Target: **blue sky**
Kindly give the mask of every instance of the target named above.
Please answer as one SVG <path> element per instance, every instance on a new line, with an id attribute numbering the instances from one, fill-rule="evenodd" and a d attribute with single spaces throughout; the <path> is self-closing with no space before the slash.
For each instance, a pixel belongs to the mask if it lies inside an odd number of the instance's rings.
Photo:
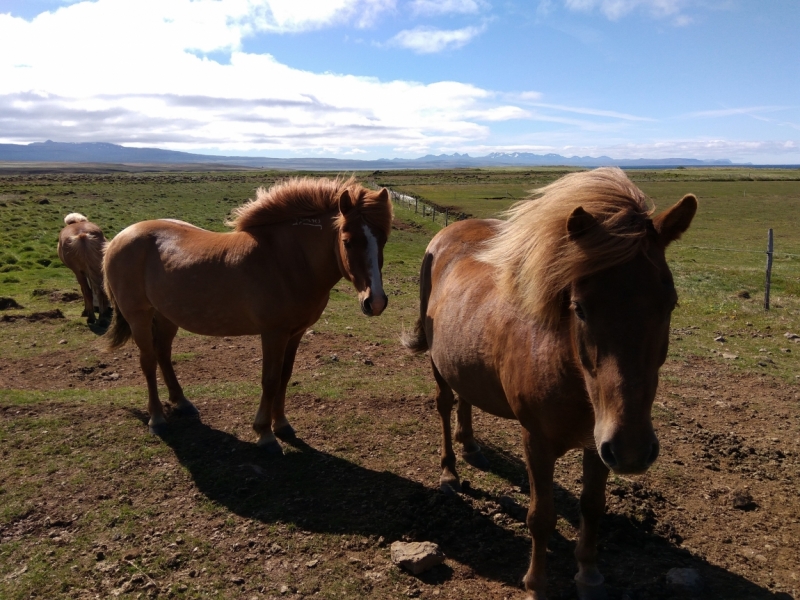
<path id="1" fill-rule="evenodd" d="M 800 164 L 800 3 L 796 0 L 537 0 L 99 0 L 0 0 L 0 143 L 100 141 L 208 153 L 264 156 L 413 157 L 431 153 L 550 152 L 573 156 L 725 158 L 763 164 Z"/>

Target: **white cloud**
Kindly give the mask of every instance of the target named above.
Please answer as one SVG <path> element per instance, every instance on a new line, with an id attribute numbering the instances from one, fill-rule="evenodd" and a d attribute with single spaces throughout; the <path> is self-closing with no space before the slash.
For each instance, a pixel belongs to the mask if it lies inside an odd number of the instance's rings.
<path id="1" fill-rule="evenodd" d="M 543 103 L 534 101 L 530 104 L 537 107 L 555 110 L 561 112 L 567 112 L 595 116 L 608 117 L 628 121 L 653 121 L 654 119 L 612 111 L 579 107 L 573 107 L 561 105 Z"/>
<path id="2" fill-rule="evenodd" d="M 27 21 L 0 14 L 0 141 L 17 143 L 53 139 L 61 141 L 102 141 L 183 149 L 202 147 L 230 150 L 358 152 L 366 148 L 401 146 L 418 148 L 486 139 L 491 131 L 484 123 L 525 117 L 525 112 L 510 103 L 499 102 L 491 92 L 471 85 L 447 81 L 428 84 L 304 71 L 279 63 L 270 55 L 241 52 L 242 39 L 256 30 L 292 31 L 334 23 L 347 13 L 358 25 L 366 9 L 384 10 L 392 4 L 387 0 L 338 0 L 300 3 L 277 0 L 258 2 L 251 0 L 100 0 L 75 4 Z M 439 43 L 452 47 L 469 39 L 473 33 L 446 33 Z M 203 54 L 222 50 L 230 53 L 230 65 L 204 59 Z"/>
<path id="3" fill-rule="evenodd" d="M 757 116 L 758 113 L 783 111 L 791 107 L 773 106 L 756 106 L 754 107 L 748 107 L 728 108 L 694 112 L 687 115 L 688 117 L 707 118 L 717 118 L 742 115 Z"/>
<path id="4" fill-rule="evenodd" d="M 413 13 L 423 15 L 460 14 L 476 14 L 486 7 L 486 3 L 482 0 L 413 0 L 410 4 Z"/>
<path id="5" fill-rule="evenodd" d="M 444 30 L 424 26 L 409 30 L 404 30 L 395 35 L 390 41 L 391 44 L 406 48 L 421 54 L 433 53 L 460 48 L 482 33 L 485 28 L 472 26 L 456 30 Z"/>
<path id="6" fill-rule="evenodd" d="M 689 17 L 681 14 L 688 0 L 563 0 L 568 9 L 581 12 L 593 12 L 596 8 L 611 20 L 617 20 L 636 10 L 642 10 L 647 12 L 655 18 L 665 18 L 674 17 L 677 25 L 687 25 L 690 21 Z"/>

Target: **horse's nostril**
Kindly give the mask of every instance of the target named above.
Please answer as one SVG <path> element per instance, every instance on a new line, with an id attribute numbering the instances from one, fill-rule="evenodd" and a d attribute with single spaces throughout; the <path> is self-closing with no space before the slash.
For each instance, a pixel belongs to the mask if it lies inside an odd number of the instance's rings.
<path id="1" fill-rule="evenodd" d="M 366 298 L 362 303 L 362 308 L 363 312 L 367 315 L 371 315 L 372 313 L 372 308 L 371 303 L 369 298 Z"/>
<path id="2" fill-rule="evenodd" d="M 600 447 L 600 454 L 601 458 L 606 465 L 607 466 L 612 469 L 617 466 L 617 461 L 612 449 L 610 442 L 603 442 Z"/>

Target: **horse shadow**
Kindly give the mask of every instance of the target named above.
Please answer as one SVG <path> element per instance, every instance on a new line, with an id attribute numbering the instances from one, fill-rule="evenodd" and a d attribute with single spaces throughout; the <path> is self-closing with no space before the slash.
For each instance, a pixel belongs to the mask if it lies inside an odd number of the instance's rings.
<path id="1" fill-rule="evenodd" d="M 495 523 L 489 515 L 478 512 L 462 497 L 447 497 L 438 490 L 387 471 L 373 470 L 316 449 L 299 440 L 281 457 L 268 456 L 256 445 L 214 428 L 195 418 L 169 417 L 169 430 L 160 438 L 171 448 L 178 460 L 188 470 L 200 494 L 240 516 L 267 524 L 285 523 L 312 533 L 360 535 L 379 545 L 387 545 L 396 540 L 436 542 L 448 558 L 465 566 L 475 575 L 518 586 L 527 567 L 531 541 L 523 528 L 516 534 Z M 453 568 L 445 563 L 417 577 L 425 583 L 440 583 L 453 577 Z M 135 409 L 128 410 L 145 424 L 148 414 Z"/>
<path id="2" fill-rule="evenodd" d="M 445 555 L 467 567 L 472 574 L 518 587 L 530 557 L 530 538 L 526 528 L 516 533 L 497 524 L 490 516 L 475 509 L 461 496 L 446 496 L 438 490 L 387 471 L 376 471 L 316 449 L 298 439 L 282 458 L 267 456 L 256 445 L 204 424 L 200 419 L 170 418 L 170 429 L 160 438 L 172 449 L 180 463 L 187 469 L 201 494 L 239 516 L 266 524 L 285 523 L 314 533 L 361 535 L 382 546 L 396 540 L 431 541 L 439 544 Z M 772 592 L 680 548 L 645 524 L 620 514 L 608 514 L 602 520 L 599 565 L 606 578 L 609 600 L 675 600 L 679 598 L 747 600 L 787 599 L 791 596 Z M 570 600 L 577 598 L 573 581 L 576 566 L 573 556 L 575 543 L 556 532 L 548 546 L 549 596 L 554 599 Z M 483 450 L 492 465 L 489 470 L 527 491 L 527 472 L 522 460 L 494 445 L 483 445 Z M 694 595 L 671 593 L 665 582 L 666 572 L 672 567 L 697 568 L 706 583 L 704 591 Z M 569 491 L 556 483 L 555 496 L 557 514 L 577 528 L 579 523 L 579 499 Z M 449 565 L 442 565 L 417 577 L 428 584 L 447 582 L 455 573 Z M 465 495 L 499 500 L 487 492 L 468 486 Z M 146 424 L 148 414 L 132 408 L 130 412 Z M 524 520 L 524 512 L 506 511 L 518 520 Z"/>
<path id="3" fill-rule="evenodd" d="M 608 513 L 602 518 L 599 548 L 599 568 L 605 577 L 610 599 L 653 599 L 684 598 L 740 600 L 778 599 L 791 600 L 790 594 L 773 592 L 721 567 L 712 564 L 674 543 L 674 533 L 668 523 L 658 524 L 652 519 L 639 519 L 616 513 Z M 529 493 L 527 469 L 523 460 L 498 446 L 481 442 L 482 450 L 490 464 L 489 471 L 516 487 L 525 494 Z M 565 538 L 557 532 L 547 548 L 555 551 L 549 559 L 548 567 L 552 579 L 559 581 L 572 577 L 576 565 L 571 560 L 575 547 L 574 541 Z M 694 595 L 672 593 L 666 586 L 666 572 L 675 567 L 697 569 L 705 582 L 705 590 Z M 555 502 L 557 515 L 566 520 L 577 530 L 580 523 L 580 509 L 579 498 L 556 482 L 555 487 Z M 556 597 L 573 598 L 568 589 L 563 589 Z M 607 494 L 612 493 L 612 485 L 608 484 Z"/>

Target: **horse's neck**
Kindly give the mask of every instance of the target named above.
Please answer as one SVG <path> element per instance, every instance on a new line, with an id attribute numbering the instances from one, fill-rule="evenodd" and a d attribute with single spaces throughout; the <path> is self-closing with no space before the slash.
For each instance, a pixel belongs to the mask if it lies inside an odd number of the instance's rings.
<path id="1" fill-rule="evenodd" d="M 327 214 L 319 217 L 299 219 L 290 222 L 285 225 L 287 232 L 296 243 L 296 252 L 302 253 L 309 277 L 320 287 L 328 291 L 342 278 L 342 274 L 336 252 L 338 240 L 338 231 L 334 224 L 335 214 Z"/>

